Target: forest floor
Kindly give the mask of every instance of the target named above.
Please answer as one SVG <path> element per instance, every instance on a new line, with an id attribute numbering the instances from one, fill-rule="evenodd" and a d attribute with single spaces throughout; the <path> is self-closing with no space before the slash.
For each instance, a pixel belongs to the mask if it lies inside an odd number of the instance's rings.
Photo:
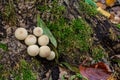
<path id="1" fill-rule="evenodd" d="M 94 32 L 91 26 L 85 20 L 85 19 L 80 16 L 75 15 L 75 16 L 68 14 L 70 13 L 64 5 L 66 5 L 64 1 L 64 0 L 33 0 L 4 0 L 0 2 L 0 80 L 84 80 L 83 76 L 80 73 L 79 66 L 84 63 L 84 66 L 89 66 L 96 63 L 101 62 L 105 63 L 109 67 L 111 71 L 113 76 L 118 80 L 120 80 L 120 55 L 118 54 L 109 54 L 109 51 L 106 51 L 104 48 L 97 40 L 94 36 Z M 17 28 L 21 27 L 26 28 L 29 34 L 32 34 L 33 29 L 38 26 L 37 25 L 37 20 L 38 14 L 40 15 L 40 19 L 42 19 L 51 32 L 55 38 L 57 42 L 57 48 L 53 48 L 55 47 L 50 42 L 50 47 L 56 52 L 56 56 L 55 60 L 49 61 L 45 59 L 38 56 L 32 57 L 27 54 L 27 45 L 25 45 L 24 41 L 20 41 L 15 38 L 14 33 Z M 69 5 L 68 0 L 65 0 Z M 90 11 L 85 11 L 89 13 Z M 86 9 L 88 10 L 88 6 Z"/>

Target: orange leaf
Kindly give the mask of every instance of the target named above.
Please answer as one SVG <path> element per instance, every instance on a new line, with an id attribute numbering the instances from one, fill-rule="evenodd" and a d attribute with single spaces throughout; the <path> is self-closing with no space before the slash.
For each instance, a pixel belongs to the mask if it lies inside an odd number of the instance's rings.
<path id="1" fill-rule="evenodd" d="M 106 0 L 106 5 L 111 7 L 112 6 L 115 4 L 116 0 Z"/>
<path id="2" fill-rule="evenodd" d="M 109 67 L 105 64 L 101 62 L 96 64 L 89 66 L 91 67 L 85 67 L 81 65 L 80 64 L 79 70 L 80 68 L 80 73 L 89 80 L 107 80 L 111 75 L 111 73 Z M 115 80 L 114 78 L 113 80 Z"/>

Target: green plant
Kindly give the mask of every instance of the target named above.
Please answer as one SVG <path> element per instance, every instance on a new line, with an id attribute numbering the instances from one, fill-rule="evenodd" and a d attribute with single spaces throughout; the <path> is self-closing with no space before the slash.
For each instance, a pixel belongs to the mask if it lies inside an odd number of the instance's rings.
<path id="1" fill-rule="evenodd" d="M 74 59 L 76 57 L 76 53 L 72 52 L 75 48 L 80 49 L 81 54 L 82 52 L 84 53 L 88 52 L 90 47 L 92 43 L 92 40 L 91 35 L 93 32 L 91 28 L 86 22 L 85 20 L 81 18 L 73 20 L 69 20 L 65 18 L 63 14 L 65 10 L 65 6 L 63 6 L 60 4 L 59 4 L 57 0 L 53 0 L 50 5 L 52 6 L 50 8 L 47 2 L 46 4 L 47 8 L 44 9 L 47 9 L 42 12 L 43 13 L 51 13 L 48 15 L 52 17 L 46 19 L 41 17 L 44 21 L 44 22 L 48 28 L 54 36 L 56 38 L 58 46 L 57 47 L 57 53 L 58 51 L 57 58 L 58 56 L 58 59 L 62 52 L 63 53 L 72 59 Z M 88 15 L 90 12 L 92 16 L 93 13 L 94 14 L 95 11 L 92 12 L 90 11 L 88 11 Z M 84 5 L 87 5 L 87 10 L 89 10 L 89 5 L 86 4 Z M 90 8 L 92 11 L 93 9 L 90 6 Z M 85 6 L 83 7 L 86 8 L 86 6 Z M 83 9 L 83 10 L 84 11 L 86 9 Z M 53 19 L 50 18 L 53 17 Z M 37 5 L 40 6 L 42 5 Z M 83 5 L 83 4 L 85 3 L 81 4 Z M 47 20 L 48 19 L 50 20 Z"/>
<path id="2" fill-rule="evenodd" d="M 7 45 L 2 43 L 0 43 L 0 48 L 6 51 L 8 50 Z"/>
<path id="3" fill-rule="evenodd" d="M 79 6 L 80 12 L 81 10 L 83 14 L 86 14 L 90 16 L 96 16 L 94 15 L 98 14 L 98 12 L 95 7 L 92 6 L 83 2 L 84 1 L 80 1 Z"/>
<path id="4" fill-rule="evenodd" d="M 70 79 L 71 80 L 73 80 L 77 78 L 77 79 L 82 80 L 87 80 L 87 79 L 83 77 L 80 73 L 76 73 L 76 74 L 71 76 Z"/>
<path id="5" fill-rule="evenodd" d="M 54 46 L 56 49 L 57 47 L 57 42 L 55 38 L 52 34 L 51 32 L 42 19 L 40 19 L 40 15 L 38 13 L 37 18 L 37 26 L 41 27 L 43 29 L 43 33 L 48 36 L 51 42 Z"/>
<path id="6" fill-rule="evenodd" d="M 73 72 L 79 73 L 79 69 L 77 67 L 70 64 L 66 62 L 62 62 L 61 61 L 60 66 L 64 66 L 68 69 Z"/>
<path id="7" fill-rule="evenodd" d="M 120 24 L 117 24 L 117 28 L 120 29 Z M 120 39 L 120 36 L 117 37 Z"/>
<path id="8" fill-rule="evenodd" d="M 117 24 L 117 28 L 119 28 L 120 30 L 120 24 Z"/>
<path id="9" fill-rule="evenodd" d="M 95 1 L 91 0 L 85 0 L 85 4 L 86 3 L 94 7 L 97 7 Z"/>
<path id="10" fill-rule="evenodd" d="M 37 6 L 36 6 L 38 10 L 44 14 L 45 13 L 50 13 L 51 18 L 55 18 L 53 20 L 55 21 L 64 16 L 61 14 L 63 14 L 65 10 L 65 6 L 64 6 L 58 3 L 60 2 L 58 0 L 54 0 L 50 3 L 52 4 L 50 4 L 45 1 L 43 3 L 45 4 L 43 5 L 38 4 Z"/>
<path id="11" fill-rule="evenodd" d="M 4 18 L 3 19 L 9 23 L 13 25 L 17 24 L 16 23 L 16 17 L 14 5 L 14 1 L 12 0 L 8 0 L 7 5 L 6 3 L 3 13 L 2 11 L 2 15 Z"/>
<path id="12" fill-rule="evenodd" d="M 0 66 L 0 80 L 5 80 L 3 76 L 2 75 L 3 71 L 3 67 L 4 67 L 1 63 Z"/>
<path id="13" fill-rule="evenodd" d="M 69 21 L 64 18 L 60 18 L 56 21 L 50 22 L 46 22 L 46 24 L 52 33 L 55 37 L 58 43 L 57 52 L 59 53 L 58 55 L 58 59 L 61 54 L 62 53 L 63 53 L 69 57 L 74 60 L 77 57 L 75 56 L 80 56 L 78 55 L 77 54 L 72 52 L 72 50 L 76 49 L 76 48 L 81 50 L 79 51 L 84 53 L 85 51 L 85 53 L 88 52 L 90 47 L 92 43 L 92 40 L 91 35 L 93 32 L 91 28 L 84 20 L 80 18 L 81 19 L 77 19 L 70 21 Z"/>
<path id="14" fill-rule="evenodd" d="M 92 47 L 92 55 L 93 59 L 97 62 L 106 57 L 107 56 L 104 50 L 101 46 L 94 46 L 96 47 Z"/>
<path id="15" fill-rule="evenodd" d="M 72 25 L 74 28 L 73 27 L 74 33 L 76 38 L 74 39 L 80 40 L 76 43 L 76 47 L 77 45 L 80 46 L 80 50 L 86 52 L 88 51 L 90 47 L 92 42 L 91 43 L 91 39 L 92 29 L 90 27 L 84 20 L 80 19 L 77 19 L 73 21 L 72 24 Z"/>
<path id="16" fill-rule="evenodd" d="M 21 60 L 20 63 L 20 67 L 18 71 L 19 71 L 16 75 L 16 72 L 13 73 L 15 77 L 15 80 L 36 80 L 36 77 L 30 68 L 29 64 L 24 60 Z"/>

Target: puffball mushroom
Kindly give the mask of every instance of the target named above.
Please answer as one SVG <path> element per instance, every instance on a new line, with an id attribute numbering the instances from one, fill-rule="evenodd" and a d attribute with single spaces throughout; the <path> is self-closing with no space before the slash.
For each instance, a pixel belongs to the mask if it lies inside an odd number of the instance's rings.
<path id="1" fill-rule="evenodd" d="M 44 58 L 48 57 L 51 53 L 51 51 L 49 47 L 47 46 L 41 46 L 40 49 L 39 56 L 43 58 Z"/>
<path id="2" fill-rule="evenodd" d="M 56 59 L 55 58 L 55 52 L 53 51 L 51 51 L 51 54 L 45 59 L 50 60 Z"/>
<path id="3" fill-rule="evenodd" d="M 49 42 L 49 40 L 48 36 L 44 35 L 43 35 L 39 37 L 38 40 L 38 44 L 42 46 L 46 46 Z"/>
<path id="4" fill-rule="evenodd" d="M 28 35 L 28 33 L 26 29 L 24 28 L 17 28 L 15 32 L 15 37 L 19 40 L 24 40 Z"/>
<path id="5" fill-rule="evenodd" d="M 35 29 L 34 27 L 33 34 L 38 37 L 42 35 L 43 33 L 43 29 L 39 27 L 36 27 Z"/>
<path id="6" fill-rule="evenodd" d="M 39 47 L 36 45 L 30 45 L 27 49 L 27 53 L 31 56 L 35 56 L 39 54 Z"/>
<path id="7" fill-rule="evenodd" d="M 28 45 L 33 45 L 37 42 L 37 38 L 33 35 L 28 35 L 26 39 L 25 40 L 25 44 Z"/>

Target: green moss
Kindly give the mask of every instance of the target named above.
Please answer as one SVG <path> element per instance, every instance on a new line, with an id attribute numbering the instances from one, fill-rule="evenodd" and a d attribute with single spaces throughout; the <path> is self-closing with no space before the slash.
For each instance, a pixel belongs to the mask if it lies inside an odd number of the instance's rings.
<path id="1" fill-rule="evenodd" d="M 20 72 L 16 73 L 16 72 L 13 73 L 15 77 L 15 80 L 36 80 L 36 77 L 33 72 L 30 68 L 29 64 L 24 60 L 21 60 L 20 63 L 20 67 L 18 71 Z"/>
<path id="2" fill-rule="evenodd" d="M 0 64 L 0 73 L 2 73 L 3 66 L 4 65 Z M 2 79 L 2 74 L 0 74 L 0 80 Z"/>
<path id="3" fill-rule="evenodd" d="M 65 6 L 61 5 L 60 5 L 58 0 L 54 0 L 50 3 L 52 4 L 50 4 L 45 1 L 42 3 L 45 5 L 40 5 L 40 4 L 36 6 L 39 11 L 43 13 L 49 12 L 51 14 L 51 18 L 52 16 L 56 22 L 56 19 L 58 19 L 64 15 L 61 14 L 63 14 L 65 10 Z"/>
<path id="4" fill-rule="evenodd" d="M 2 11 L 2 16 L 5 18 L 2 18 L 10 24 L 13 25 L 17 24 L 16 23 L 16 17 L 14 5 L 13 0 L 8 0 L 8 2 L 5 6 L 3 13 Z"/>
<path id="5" fill-rule="evenodd" d="M 120 28 L 120 24 L 118 24 L 116 25 L 119 30 Z M 119 38 L 120 40 L 120 36 L 116 36 Z"/>
<path id="6" fill-rule="evenodd" d="M 90 43 L 90 37 L 91 39 L 90 35 L 92 34 L 92 30 L 87 24 L 86 22 L 81 19 L 78 19 L 71 21 L 70 22 L 63 18 L 58 19 L 60 20 L 50 23 L 50 22 L 48 23 L 47 21 L 47 25 L 52 32 L 53 34 L 56 38 L 58 42 L 58 52 L 61 53 L 68 53 L 66 54 L 70 53 L 70 50 L 75 48 L 79 48 L 81 51 L 86 52 L 87 52 L 91 44 Z"/>
<path id="7" fill-rule="evenodd" d="M 4 71 L 4 65 L 0 64 L 0 80 L 8 80 L 4 77 L 6 77 L 5 74 L 6 71 Z"/>
<path id="8" fill-rule="evenodd" d="M 76 40 L 78 40 L 76 44 L 78 46 L 80 46 L 80 50 L 83 51 L 88 51 L 88 50 L 91 45 L 91 42 L 90 44 L 91 39 L 92 29 L 90 27 L 84 20 L 80 19 L 75 19 L 77 20 L 74 20 L 72 24 L 73 24 L 73 26 L 74 34 L 76 38 L 74 40 L 78 39 Z"/>
<path id="9" fill-rule="evenodd" d="M 45 5 L 38 5 L 37 8 L 39 11 L 43 12 L 49 9 L 49 7 Z"/>
<path id="10" fill-rule="evenodd" d="M 39 61 L 36 59 L 32 59 L 32 62 L 30 62 L 35 64 L 30 64 L 29 65 L 31 69 L 34 65 L 37 67 L 35 68 L 40 68 L 41 66 L 39 65 L 41 65 L 40 61 Z"/>
<path id="11" fill-rule="evenodd" d="M 0 43 L 0 48 L 6 51 L 8 50 L 7 45 L 2 43 Z"/>
<path id="12" fill-rule="evenodd" d="M 102 61 L 100 60 L 104 58 L 107 57 L 107 53 L 105 53 L 105 50 L 99 45 L 100 46 L 96 46 L 91 48 L 92 52 L 92 57 L 95 62 Z"/>
<path id="13" fill-rule="evenodd" d="M 39 4 L 40 9 L 39 10 L 44 13 L 45 12 L 50 12 L 53 17 L 54 15 L 54 20 L 47 20 L 49 21 L 44 20 L 47 26 L 53 34 L 57 40 L 58 44 L 58 48 L 57 49 L 60 56 L 60 53 L 64 53 L 72 57 L 71 58 L 71 59 L 75 59 L 73 58 L 76 57 L 76 54 L 72 51 L 76 48 L 80 49 L 81 53 L 89 53 L 90 48 L 93 51 L 92 52 L 92 56 L 95 61 L 98 61 L 105 57 L 105 53 L 103 52 L 105 52 L 101 47 L 97 47 L 97 46 L 92 49 L 91 48 L 92 46 L 92 40 L 91 35 L 93 32 L 91 28 L 86 22 L 85 20 L 81 18 L 70 21 L 64 18 L 63 13 L 65 11 L 65 7 L 64 6 L 60 6 L 58 2 L 59 1 L 53 0 L 52 4 L 51 2 L 51 7 L 48 7 L 48 4 L 46 3 L 47 6 L 42 6 L 41 8 Z M 97 8 L 93 8 L 95 7 L 89 5 L 82 1 L 81 0 L 79 4 L 79 8 L 81 12 L 81 13 L 85 14 L 89 16 L 97 16 L 95 15 L 99 14 L 96 9 Z"/>
<path id="14" fill-rule="evenodd" d="M 65 11 L 65 7 L 61 5 L 60 6 L 57 0 L 53 0 L 52 4 L 51 2 L 51 6 L 50 8 L 46 2 L 46 6 L 44 6 L 38 5 L 38 9 L 42 12 L 43 12 L 43 13 L 48 11 L 49 12 L 50 12 L 53 17 L 54 15 L 54 20 L 50 21 L 47 21 L 46 24 L 49 29 L 50 29 L 57 40 L 58 42 L 58 53 L 63 53 L 61 52 L 67 53 L 71 53 L 69 52 L 71 49 L 78 48 L 82 51 L 85 52 L 87 52 L 91 44 L 90 42 L 91 38 L 90 35 L 92 34 L 92 30 L 89 26 L 84 20 L 80 19 L 78 19 L 71 21 L 66 20 L 63 16 L 63 12 Z M 83 14 L 84 12 L 90 15 L 96 15 L 96 10 L 92 7 L 88 5 L 81 1 L 80 0 L 80 4 L 81 8 L 80 6 L 81 11 L 84 11 Z"/>
<path id="15" fill-rule="evenodd" d="M 117 24 L 117 28 L 119 28 L 120 30 L 120 24 Z"/>
<path id="16" fill-rule="evenodd" d="M 50 3 L 52 4 L 50 4 L 45 1 L 44 0 L 44 5 L 38 5 L 36 6 L 38 10 L 40 10 L 42 12 L 48 11 L 54 13 L 56 13 L 57 11 L 57 13 L 65 10 L 65 7 L 63 5 L 59 5 L 59 1 L 58 0 L 54 0 Z M 50 7 L 50 5 L 51 5 L 51 6 Z"/>
<path id="17" fill-rule="evenodd" d="M 6 65 L 1 65 L 0 63 L 0 80 L 7 80 L 11 77 L 8 76 L 12 76 L 14 80 L 36 80 L 37 76 L 36 71 L 35 73 L 32 69 L 33 65 L 32 67 L 30 63 L 29 65 L 25 60 L 22 59 L 17 65 L 19 66 L 15 66 L 15 68 L 10 69 L 12 68 L 9 69 L 5 69 L 4 66 Z"/>
<path id="18" fill-rule="evenodd" d="M 96 16 L 94 15 L 98 14 L 98 12 L 95 7 L 89 5 L 82 1 L 80 1 L 79 6 L 80 12 L 81 10 L 83 14 L 86 14 L 90 16 Z"/>

